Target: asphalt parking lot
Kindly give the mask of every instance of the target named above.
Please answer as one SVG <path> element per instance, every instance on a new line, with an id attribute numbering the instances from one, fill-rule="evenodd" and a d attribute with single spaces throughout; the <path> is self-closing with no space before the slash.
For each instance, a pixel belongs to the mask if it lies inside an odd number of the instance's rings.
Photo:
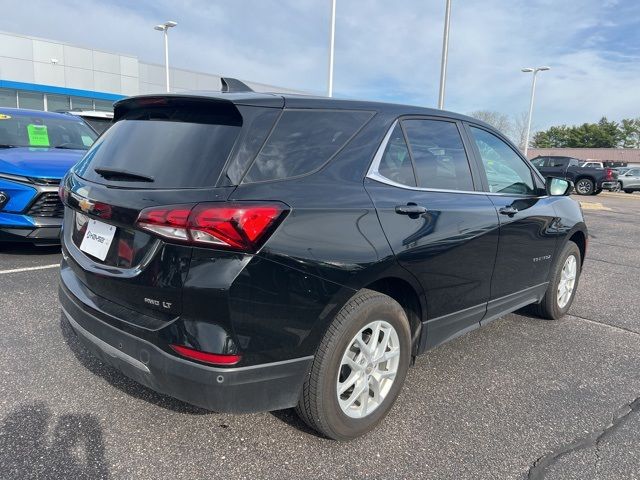
<path id="1" fill-rule="evenodd" d="M 627 479 L 640 477 L 640 196 L 604 193 L 596 197 L 577 197 L 583 204 L 591 236 L 588 255 L 570 317 L 552 323 L 521 314 L 512 314 L 423 355 L 411 369 L 402 395 L 382 425 L 366 437 L 344 444 L 319 438 L 288 411 L 239 416 L 214 414 L 154 393 L 99 362 L 82 348 L 61 318 L 57 302 L 58 248 L 1 246 L 0 255 L 0 478 L 370 478 Z"/>

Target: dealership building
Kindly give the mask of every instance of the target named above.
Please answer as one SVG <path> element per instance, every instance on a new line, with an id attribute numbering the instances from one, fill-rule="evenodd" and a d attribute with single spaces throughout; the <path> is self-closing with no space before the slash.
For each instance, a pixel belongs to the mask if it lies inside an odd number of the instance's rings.
<path id="1" fill-rule="evenodd" d="M 165 66 L 145 62 L 132 55 L 108 52 L 29 36 L 0 32 L 0 107 L 13 107 L 52 111 L 75 109 L 105 110 L 110 111 L 115 100 L 131 95 L 165 92 Z M 220 90 L 220 76 L 212 74 L 174 68 L 170 68 L 170 89 L 175 92 L 194 90 Z M 255 90 L 288 93 L 301 93 L 294 90 L 247 81 L 245 82 Z"/>

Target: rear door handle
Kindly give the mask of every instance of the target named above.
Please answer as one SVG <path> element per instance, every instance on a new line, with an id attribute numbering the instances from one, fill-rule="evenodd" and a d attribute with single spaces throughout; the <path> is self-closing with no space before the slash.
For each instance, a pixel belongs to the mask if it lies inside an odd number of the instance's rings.
<path id="1" fill-rule="evenodd" d="M 512 216 L 516 214 L 519 210 L 516 208 L 512 206 L 506 206 L 499 209 L 499 213 L 505 215 Z"/>
<path id="2" fill-rule="evenodd" d="M 419 215 L 427 213 L 427 208 L 416 204 L 410 203 L 406 205 L 399 205 L 395 207 L 395 212 L 402 215 Z"/>

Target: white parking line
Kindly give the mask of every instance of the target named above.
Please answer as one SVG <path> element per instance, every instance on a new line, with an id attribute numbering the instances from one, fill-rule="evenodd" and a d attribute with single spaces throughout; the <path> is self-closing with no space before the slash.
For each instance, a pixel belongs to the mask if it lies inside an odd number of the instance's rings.
<path id="1" fill-rule="evenodd" d="M 20 268 L 5 270 L 0 270 L 0 274 L 6 274 L 23 272 L 41 270 L 54 268 L 58 268 L 60 265 L 58 262 L 57 264 L 53 264 L 41 266 L 29 267 Z"/>

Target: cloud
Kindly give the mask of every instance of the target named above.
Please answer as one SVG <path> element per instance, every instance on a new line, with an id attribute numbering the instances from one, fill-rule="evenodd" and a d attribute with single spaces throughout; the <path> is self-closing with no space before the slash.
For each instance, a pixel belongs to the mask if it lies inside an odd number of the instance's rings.
<path id="1" fill-rule="evenodd" d="M 553 70 L 540 74 L 534 123 L 543 128 L 551 124 L 596 121 L 602 114 L 614 119 L 639 115 L 640 89 L 635 88 L 640 74 L 640 6 L 632 0 L 619 1 L 583 0 L 574 3 L 551 0 L 453 1 L 446 107 L 456 111 L 497 110 L 514 116 L 527 109 L 531 77 L 520 72 L 522 66 L 549 64 Z M 178 67 L 227 75 L 319 93 L 325 92 L 330 4 L 327 0 L 302 0 L 213 2 L 209 0 L 175 0 L 102 2 L 95 0 L 22 1 L 6 0 L 0 24 L 2 30 L 44 37 L 112 51 L 136 54 L 141 60 L 163 63 L 162 37 L 152 28 L 156 23 L 171 19 L 180 23 L 170 34 L 171 64 Z M 433 106 L 437 100 L 444 7 L 444 1 L 407 0 L 393 3 L 381 0 L 337 0 L 335 95 Z"/>

